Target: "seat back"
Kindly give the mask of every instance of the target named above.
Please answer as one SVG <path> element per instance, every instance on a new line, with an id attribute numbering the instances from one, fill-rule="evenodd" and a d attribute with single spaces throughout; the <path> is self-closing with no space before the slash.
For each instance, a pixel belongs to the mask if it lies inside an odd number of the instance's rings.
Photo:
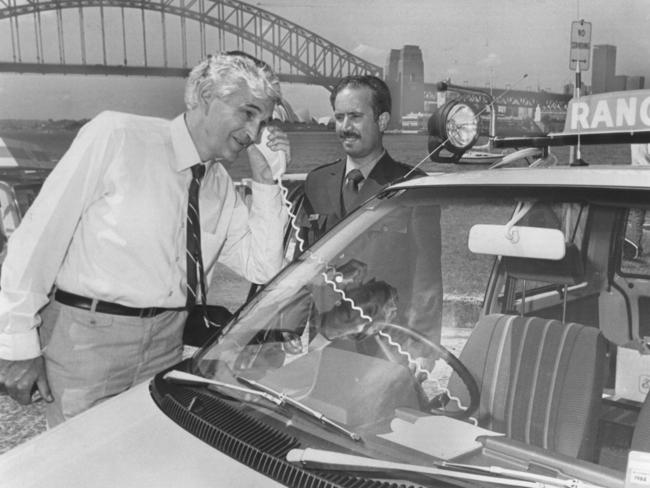
<path id="1" fill-rule="evenodd" d="M 650 394 L 647 394 L 641 409 L 635 426 L 631 443 L 631 450 L 650 452 Z"/>
<path id="2" fill-rule="evenodd" d="M 556 320 L 497 314 L 482 317 L 475 327 L 460 356 L 461 361 L 466 365 L 476 380 L 481 394 L 480 405 L 476 416 L 481 426 L 506 434 L 510 438 L 577 458 L 592 460 L 595 454 L 596 428 L 603 385 L 605 357 L 605 343 L 598 329 L 575 323 L 563 324 Z M 449 385 L 450 392 L 455 395 L 465 390 L 457 376 L 452 374 Z M 460 400 L 467 400 L 466 394 L 459 394 Z"/>

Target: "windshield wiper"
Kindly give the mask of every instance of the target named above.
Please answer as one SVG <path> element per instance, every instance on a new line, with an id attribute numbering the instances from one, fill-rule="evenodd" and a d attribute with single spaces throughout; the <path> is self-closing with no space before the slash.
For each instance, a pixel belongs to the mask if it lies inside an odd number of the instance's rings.
<path id="1" fill-rule="evenodd" d="M 355 441 L 361 441 L 361 435 L 347 429 L 341 425 L 325 416 L 324 414 L 285 394 L 277 391 L 256 381 L 240 376 L 236 376 L 237 380 L 274 397 L 279 400 L 279 405 L 289 405 L 306 414 L 316 419 L 322 423 L 340 432 Z"/>
<path id="2" fill-rule="evenodd" d="M 522 471 L 506 469 L 492 466 L 455 465 L 451 463 L 434 463 L 433 467 L 379 460 L 371 458 L 318 449 L 307 448 L 305 449 L 293 449 L 288 452 L 286 457 L 287 461 L 301 465 L 306 468 L 312 468 L 330 470 L 340 470 L 373 473 L 395 472 L 419 474 L 430 476 L 442 476 L 467 480 L 492 483 L 503 485 L 530 488 L 603 488 L 598 486 L 575 479 L 564 480 Z M 478 474 L 456 470 L 460 468 L 482 471 L 487 474 Z"/>
<path id="3" fill-rule="evenodd" d="M 185 372 L 176 370 L 171 370 L 163 376 L 164 380 L 180 383 L 184 383 L 206 385 L 212 385 L 252 395 L 257 397 L 261 397 L 277 405 L 281 405 L 280 399 L 276 396 L 264 392 L 257 389 L 252 389 L 243 387 L 229 383 L 211 379 Z"/>

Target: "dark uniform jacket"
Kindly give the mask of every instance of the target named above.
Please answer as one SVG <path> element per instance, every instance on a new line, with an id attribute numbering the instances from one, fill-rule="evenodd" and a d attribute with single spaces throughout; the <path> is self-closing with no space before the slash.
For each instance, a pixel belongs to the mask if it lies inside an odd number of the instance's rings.
<path id="1" fill-rule="evenodd" d="M 357 254 L 361 260 L 365 252 L 369 256 L 381 255 L 374 252 L 373 248 L 399 250 L 392 259 L 377 263 L 368 263 L 368 277 L 386 281 L 400 290 L 399 316 L 402 322 L 433 341 L 439 343 L 442 311 L 442 282 L 440 260 L 441 245 L 440 228 L 440 209 L 436 206 L 414 210 L 408 220 L 399 223 L 401 230 L 394 232 L 367 233 L 355 244 L 363 250 Z M 307 177 L 304 186 L 304 199 L 297 209 L 296 223 L 301 230 L 300 235 L 305 241 L 304 251 L 346 216 L 342 206 L 342 187 L 345 175 L 346 160 L 338 160 L 312 170 Z M 389 185 L 408 174 L 408 178 L 423 176 L 423 171 L 393 160 L 386 152 L 372 170 L 360 188 L 358 196 L 352 207 L 357 207 Z M 294 256 L 301 252 L 288 252 Z"/>
<path id="2" fill-rule="evenodd" d="M 311 245 L 341 220 L 345 215 L 342 205 L 341 191 L 345 175 L 346 159 L 341 159 L 319 167 L 311 171 L 307 176 L 304 187 L 304 200 L 298 216 L 298 224 L 303 230 L 301 234 L 306 241 L 307 248 Z M 409 165 L 394 160 L 386 151 L 384 156 L 378 161 L 368 176 L 363 182 L 356 201 L 353 206 L 354 208 L 378 193 L 391 183 L 403 177 L 412 170 L 409 177 L 424 176 L 424 172 Z"/>

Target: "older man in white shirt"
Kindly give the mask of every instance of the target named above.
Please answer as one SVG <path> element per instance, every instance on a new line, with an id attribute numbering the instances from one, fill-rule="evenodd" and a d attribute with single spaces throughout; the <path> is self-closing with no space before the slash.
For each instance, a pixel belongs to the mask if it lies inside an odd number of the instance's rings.
<path id="1" fill-rule="evenodd" d="M 86 124 L 51 174 L 19 228 L 11 236 L 0 284 L 0 382 L 18 402 L 29 403 L 35 385 L 47 402 L 47 425 L 55 425 L 108 397 L 115 395 L 181 359 L 183 328 L 188 309 L 205 298 L 204 276 L 218 260 L 256 284 L 269 280 L 282 266 L 282 239 L 288 216 L 264 156 L 253 144 L 280 97 L 278 80 L 268 67 L 240 53 L 211 56 L 194 69 L 187 80 L 185 95 L 187 111 L 172 120 L 105 111 Z M 252 173 L 252 200 L 249 208 L 241 199 L 220 160 L 231 162 L 246 148 Z M 185 254 L 190 245 L 189 188 L 196 177 L 201 252 Z M 269 148 L 289 152 L 289 141 L 285 133 L 272 127 Z"/>

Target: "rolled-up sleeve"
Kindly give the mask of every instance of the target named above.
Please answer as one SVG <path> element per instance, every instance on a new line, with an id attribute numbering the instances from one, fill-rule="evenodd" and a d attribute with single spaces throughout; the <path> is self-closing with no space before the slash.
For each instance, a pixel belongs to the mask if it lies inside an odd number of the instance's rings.
<path id="1" fill-rule="evenodd" d="M 243 199 L 237 196 L 224 246 L 218 260 L 253 283 L 265 283 L 273 277 L 281 268 L 283 264 L 283 238 L 288 220 L 288 213 L 279 185 L 270 185 L 251 182 L 251 188 L 252 192 L 250 208 L 245 204 Z"/>

